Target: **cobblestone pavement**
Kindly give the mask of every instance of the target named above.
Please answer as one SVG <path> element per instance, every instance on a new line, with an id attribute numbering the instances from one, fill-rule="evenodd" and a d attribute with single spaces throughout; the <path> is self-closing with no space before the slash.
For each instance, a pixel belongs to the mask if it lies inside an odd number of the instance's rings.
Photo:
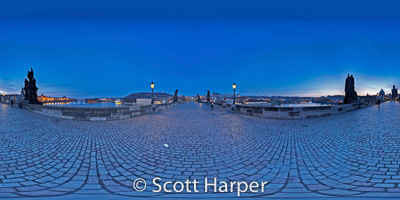
<path id="1" fill-rule="evenodd" d="M 304 197 L 308 198 L 343 197 L 400 197 L 400 134 L 399 122 L 400 103 L 383 103 L 380 108 L 371 107 L 350 112 L 321 118 L 298 120 L 277 120 L 252 117 L 230 113 L 218 109 L 210 110 L 209 106 L 195 103 L 183 104 L 159 113 L 125 120 L 102 122 L 87 122 L 58 119 L 3 105 L 0 106 L 0 197 L 28 197 L 43 196 L 76 197 L 96 194 L 146 197 L 236 197 L 236 193 L 191 193 L 170 194 L 150 192 L 155 188 L 150 181 L 155 177 L 163 178 L 161 182 L 190 179 L 218 178 L 218 181 L 269 181 L 263 193 L 244 193 L 242 197 Z M 132 182 L 139 177 L 147 180 L 148 188 L 142 192 L 132 190 Z"/>

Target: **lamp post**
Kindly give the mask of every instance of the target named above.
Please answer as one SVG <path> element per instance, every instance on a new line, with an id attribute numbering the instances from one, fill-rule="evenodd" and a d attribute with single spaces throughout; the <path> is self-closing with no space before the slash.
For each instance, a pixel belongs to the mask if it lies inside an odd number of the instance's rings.
<path id="1" fill-rule="evenodd" d="M 153 101 L 153 92 L 154 88 L 154 84 L 152 81 L 151 86 L 152 93 L 151 104 L 155 103 Z"/>
<path id="2" fill-rule="evenodd" d="M 233 90 L 233 104 L 237 103 L 236 102 L 236 100 L 235 93 L 236 85 L 234 82 L 232 86 Z"/>

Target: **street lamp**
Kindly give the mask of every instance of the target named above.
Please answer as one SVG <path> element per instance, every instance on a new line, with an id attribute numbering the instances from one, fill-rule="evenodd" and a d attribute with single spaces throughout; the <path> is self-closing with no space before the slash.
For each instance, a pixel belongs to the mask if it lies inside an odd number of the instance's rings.
<path id="1" fill-rule="evenodd" d="M 233 90 L 233 104 L 237 103 L 236 102 L 236 100 L 235 93 L 236 85 L 234 82 L 232 86 Z"/>
<path id="2" fill-rule="evenodd" d="M 154 83 L 152 81 L 151 86 L 152 94 L 151 103 L 152 105 L 153 103 L 153 93 L 154 87 Z"/>

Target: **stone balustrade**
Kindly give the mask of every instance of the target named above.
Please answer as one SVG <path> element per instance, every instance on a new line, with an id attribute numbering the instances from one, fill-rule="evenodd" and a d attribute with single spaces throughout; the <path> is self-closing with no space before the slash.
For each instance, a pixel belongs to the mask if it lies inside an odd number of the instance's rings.
<path id="1" fill-rule="evenodd" d="M 23 103 L 22 108 L 33 112 L 50 116 L 59 118 L 86 121 L 104 121 L 126 119 L 148 114 L 156 112 L 167 109 L 178 104 L 178 103 L 157 104 L 151 105 L 142 105 L 118 107 L 74 107 L 52 106 L 41 105 L 27 104 Z"/>
<path id="2" fill-rule="evenodd" d="M 357 109 L 365 107 L 372 106 L 373 104 L 364 103 L 350 104 L 331 105 L 325 106 L 315 106 L 293 107 L 280 107 L 257 105 L 235 105 L 224 103 L 214 103 L 214 105 L 221 108 L 231 112 L 247 115 L 258 117 L 270 118 L 275 119 L 300 119 L 320 117 L 346 112 Z"/>

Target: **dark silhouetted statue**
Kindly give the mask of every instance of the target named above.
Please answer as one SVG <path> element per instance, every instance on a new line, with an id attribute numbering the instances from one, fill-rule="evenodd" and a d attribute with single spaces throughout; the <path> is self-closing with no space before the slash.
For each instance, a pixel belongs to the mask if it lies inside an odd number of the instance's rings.
<path id="1" fill-rule="evenodd" d="M 394 86 L 396 85 L 393 85 L 392 94 L 392 101 L 395 101 L 397 99 L 398 95 L 398 89 Z"/>
<path id="2" fill-rule="evenodd" d="M 345 93 L 344 104 L 348 104 L 357 103 L 357 94 L 355 90 L 354 82 L 354 78 L 352 74 L 351 76 L 347 75 L 349 76 L 346 79 L 345 89 Z"/>
<path id="3" fill-rule="evenodd" d="M 201 103 L 201 99 L 199 94 L 197 94 L 197 102 L 200 103 Z"/>
<path id="4" fill-rule="evenodd" d="M 207 94 L 207 103 L 210 103 L 210 91 L 208 89 Z"/>
<path id="5" fill-rule="evenodd" d="M 174 96 L 174 102 L 178 102 L 178 89 L 176 89 Z"/>
<path id="6" fill-rule="evenodd" d="M 28 71 L 27 78 L 28 76 L 28 81 L 26 78 L 25 80 L 24 92 L 25 98 L 24 102 L 31 104 L 41 104 L 39 105 L 43 104 L 39 102 L 37 98 L 37 91 L 38 89 L 36 85 L 36 80 L 34 77 L 33 69 L 31 67 L 31 71 Z"/>

